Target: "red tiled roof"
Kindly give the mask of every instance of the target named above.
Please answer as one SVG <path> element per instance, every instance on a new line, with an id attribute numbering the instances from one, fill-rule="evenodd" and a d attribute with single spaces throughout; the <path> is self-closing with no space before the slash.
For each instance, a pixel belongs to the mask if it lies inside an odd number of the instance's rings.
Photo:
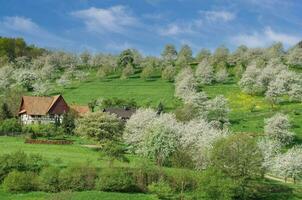
<path id="1" fill-rule="evenodd" d="M 70 108 L 70 109 L 74 111 L 80 116 L 86 115 L 85 114 L 90 112 L 90 110 L 88 106 L 71 105 Z"/>

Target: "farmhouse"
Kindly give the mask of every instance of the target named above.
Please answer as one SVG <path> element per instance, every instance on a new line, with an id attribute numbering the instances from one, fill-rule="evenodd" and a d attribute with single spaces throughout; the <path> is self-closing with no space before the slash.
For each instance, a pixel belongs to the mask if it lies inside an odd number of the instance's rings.
<path id="1" fill-rule="evenodd" d="M 18 115 L 20 116 L 21 121 L 23 124 L 44 123 L 55 123 L 58 119 L 58 121 L 62 122 L 63 116 L 63 114 L 69 111 L 69 107 L 62 96 L 60 95 L 56 95 L 58 96 L 47 97 L 27 96 L 23 96 L 21 102 L 19 111 Z"/>

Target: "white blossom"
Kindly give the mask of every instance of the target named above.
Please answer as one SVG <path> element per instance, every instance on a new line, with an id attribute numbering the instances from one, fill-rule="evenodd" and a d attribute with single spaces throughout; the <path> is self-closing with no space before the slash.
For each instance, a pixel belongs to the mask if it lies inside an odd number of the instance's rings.
<path id="1" fill-rule="evenodd" d="M 285 178 L 292 178 L 295 182 L 297 179 L 301 179 L 302 175 L 302 149 L 301 145 L 300 147 L 295 146 L 287 151 L 287 152 L 283 154 L 279 154 L 275 159 L 274 162 L 274 166 L 272 167 L 272 171 L 276 174 Z"/>
<path id="2" fill-rule="evenodd" d="M 195 74 L 196 78 L 198 82 L 198 83 L 203 84 L 210 84 L 214 81 L 215 77 L 214 74 L 214 70 L 212 66 L 208 61 L 209 60 L 205 59 L 203 61 L 198 64 Z"/>
<path id="3" fill-rule="evenodd" d="M 133 114 L 127 122 L 125 128 L 123 137 L 125 141 L 129 146 L 131 151 L 138 151 L 139 145 L 141 145 L 143 141 L 145 132 L 144 129 L 148 126 L 156 119 L 157 115 L 156 111 L 152 109 L 148 108 L 150 109 L 138 109 L 135 114 Z"/>
<path id="4" fill-rule="evenodd" d="M 287 115 L 281 114 L 282 113 L 278 113 L 271 118 L 265 119 L 265 124 L 264 131 L 267 136 L 272 139 L 280 142 L 283 144 L 290 144 L 293 139 L 293 133 L 289 131 L 290 127 L 290 123 Z"/>
<path id="5" fill-rule="evenodd" d="M 208 154 L 211 149 L 213 145 L 217 140 L 227 136 L 230 133 L 226 130 L 228 129 L 222 129 L 224 130 L 217 129 L 210 125 L 207 121 L 202 119 L 197 119 L 199 120 L 193 120 L 188 123 L 184 125 L 184 130 L 183 134 L 181 138 L 181 144 L 183 148 L 189 150 L 197 169 L 202 169 L 206 167 L 208 165 L 209 161 Z"/>

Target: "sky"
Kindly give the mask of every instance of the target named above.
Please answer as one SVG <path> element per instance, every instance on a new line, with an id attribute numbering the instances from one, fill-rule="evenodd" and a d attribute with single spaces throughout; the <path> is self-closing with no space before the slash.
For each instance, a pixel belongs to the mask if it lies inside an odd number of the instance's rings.
<path id="1" fill-rule="evenodd" d="M 276 42 L 282 42 L 285 48 L 291 47 L 302 39 L 302 2 L 298 0 L 126 0 L 0 0 L 0 36 L 13 37 L 23 37 L 27 43 L 46 48 L 74 52 L 88 51 L 92 52 L 117 53 L 128 48 L 136 48 L 145 55 L 159 55 L 165 44 L 174 44 L 178 49 L 185 44 L 189 44 L 195 53 L 204 47 L 213 51 L 221 45 L 233 50 L 240 45 L 245 45 L 249 47 L 266 47 Z"/>

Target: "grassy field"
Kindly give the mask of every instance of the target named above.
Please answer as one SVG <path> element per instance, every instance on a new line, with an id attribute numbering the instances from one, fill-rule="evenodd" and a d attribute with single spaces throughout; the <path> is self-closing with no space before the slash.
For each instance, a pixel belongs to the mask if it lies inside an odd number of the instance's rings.
<path id="1" fill-rule="evenodd" d="M 228 99 L 230 108 L 231 110 L 230 115 L 231 129 L 236 132 L 250 132 L 263 133 L 264 119 L 273 116 L 276 112 L 281 112 L 289 115 L 291 122 L 292 126 L 292 130 L 296 135 L 296 143 L 302 143 L 302 103 L 293 103 L 285 102 L 272 108 L 270 104 L 261 96 L 254 96 L 248 95 L 242 92 L 236 82 L 233 81 L 226 84 L 215 84 L 210 86 L 206 86 L 202 88 L 210 97 L 214 97 L 220 94 L 224 95 Z"/>
<path id="2" fill-rule="evenodd" d="M 87 105 L 87 103 L 94 99 L 118 98 L 125 99 L 133 99 L 141 106 L 145 106 L 149 105 L 155 108 L 161 101 L 169 111 L 174 108 L 180 103 L 174 97 L 174 87 L 173 83 L 163 80 L 157 76 L 149 80 L 145 80 L 141 79 L 138 75 L 134 75 L 128 79 L 121 79 L 116 76 L 112 76 L 105 79 L 101 79 L 92 74 L 89 77 L 87 81 L 79 83 L 80 82 L 74 82 L 71 87 L 63 88 L 58 88 L 55 92 L 61 92 L 66 100 L 70 103 L 75 103 L 83 105 Z"/>
<path id="3" fill-rule="evenodd" d="M 123 200 L 157 200 L 157 198 L 151 195 L 143 194 L 131 194 L 119 193 L 115 193 L 109 192 L 111 193 L 95 191 L 75 192 L 72 193 L 70 192 L 61 193 L 57 194 L 53 194 L 41 192 L 34 192 L 22 194 L 12 194 L 4 192 L 0 190 L 0 200 L 89 200 Z"/>
<path id="4" fill-rule="evenodd" d="M 106 158 L 101 157 L 100 153 L 93 149 L 82 146 L 81 142 L 76 142 L 72 145 L 54 145 L 32 144 L 25 144 L 24 141 L 25 139 L 22 137 L 12 137 L 0 136 L 0 154 L 10 153 L 18 151 L 22 151 L 29 154 L 38 154 L 42 156 L 51 163 L 64 166 L 71 164 L 71 165 L 76 164 L 86 164 L 93 165 L 97 167 L 108 167 L 108 163 Z M 117 161 L 114 163 L 116 167 L 125 166 L 129 167 L 138 166 L 144 161 L 137 157 L 129 155 L 130 163 L 125 163 Z"/>
<path id="5" fill-rule="evenodd" d="M 79 139 L 72 145 L 50 145 L 24 144 L 24 137 L 12 137 L 0 136 L 0 154 L 15 152 L 19 150 L 23 151 L 28 154 L 32 153 L 39 154 L 46 159 L 52 164 L 62 166 L 77 164 L 84 164 L 93 165 L 99 168 L 107 168 L 109 164 L 107 158 L 101 158 L 100 154 L 95 150 L 83 147 Z M 23 194 L 13 194 L 5 192 L 0 187 L 0 200 L 50 200 L 70 200 L 98 199 L 107 200 L 115 200 L 119 199 L 128 200 L 152 200 L 156 199 L 153 195 L 138 194 L 110 193 L 92 191 L 55 194 L 52 194 L 40 192 L 35 192 Z M 150 161 L 145 161 L 144 159 L 134 156 L 128 155 L 130 161 L 129 163 L 115 162 L 114 166 L 119 167 L 137 167 L 155 165 Z M 272 199 L 280 199 L 280 197 L 284 195 L 291 198 L 285 198 L 293 200 L 301 199 L 301 186 L 290 184 L 288 185 L 293 188 L 293 193 L 283 192 L 285 193 L 272 193 Z M 201 172 L 186 170 L 187 169 L 168 168 L 164 168 L 165 172 L 172 175 L 176 173 L 193 173 L 197 176 L 199 176 Z"/>

